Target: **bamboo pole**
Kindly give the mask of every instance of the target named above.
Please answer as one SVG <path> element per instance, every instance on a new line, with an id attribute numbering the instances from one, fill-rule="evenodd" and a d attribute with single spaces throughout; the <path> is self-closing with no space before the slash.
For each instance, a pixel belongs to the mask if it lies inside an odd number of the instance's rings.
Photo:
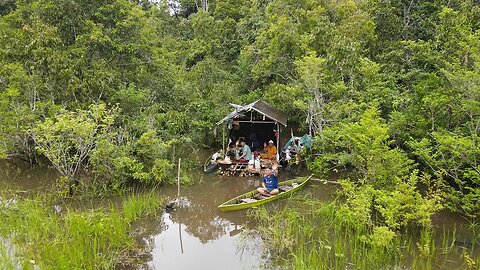
<path id="1" fill-rule="evenodd" d="M 316 178 L 312 178 L 310 180 L 312 181 L 316 181 L 321 182 L 325 184 L 340 184 L 340 183 L 336 181 L 332 181 L 323 179 Z"/>
<path id="2" fill-rule="evenodd" d="M 264 124 L 275 124 L 278 122 L 274 121 L 267 121 L 253 120 L 249 121 L 251 120 L 235 120 L 236 122 L 241 123 L 247 123 Z"/>

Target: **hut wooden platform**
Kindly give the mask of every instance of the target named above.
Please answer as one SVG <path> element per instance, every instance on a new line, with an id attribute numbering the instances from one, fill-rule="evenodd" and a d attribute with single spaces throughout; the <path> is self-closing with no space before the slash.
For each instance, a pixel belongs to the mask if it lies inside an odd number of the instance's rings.
<path id="1" fill-rule="evenodd" d="M 260 159 L 260 168 L 257 168 L 253 165 L 249 164 L 245 162 L 232 161 L 226 162 L 222 160 L 218 162 L 220 169 L 219 174 L 229 176 L 236 176 L 245 177 L 256 176 L 261 175 L 261 171 L 266 167 L 271 167 L 277 169 L 279 166 L 278 162 L 274 160 Z"/>

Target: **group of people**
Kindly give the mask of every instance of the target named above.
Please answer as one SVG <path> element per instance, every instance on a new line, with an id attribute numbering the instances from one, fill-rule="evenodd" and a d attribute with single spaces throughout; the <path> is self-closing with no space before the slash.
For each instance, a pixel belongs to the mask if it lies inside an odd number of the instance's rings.
<path id="1" fill-rule="evenodd" d="M 254 154 L 250 148 L 246 143 L 244 139 L 240 138 L 236 143 L 235 146 L 231 146 L 227 155 L 229 155 L 236 160 L 240 161 L 247 162 L 253 158 Z M 269 140 L 268 143 L 264 143 L 264 147 L 259 154 L 262 159 L 275 160 L 277 153 L 277 149 L 274 144 L 273 140 Z M 255 157 L 256 155 L 258 153 L 255 153 Z"/>
<path id="2" fill-rule="evenodd" d="M 278 184 L 278 180 L 276 174 L 276 169 L 269 166 L 263 169 L 264 174 L 261 185 L 262 186 L 256 189 L 259 193 L 265 196 L 271 196 L 279 194 Z M 242 162 L 247 162 L 253 159 L 254 154 L 250 148 L 246 143 L 244 139 L 240 138 L 235 145 L 231 145 L 227 155 L 236 160 Z M 273 140 L 269 140 L 268 143 L 264 143 L 264 148 L 258 154 L 263 159 L 272 160 L 276 160 L 277 153 L 277 149 L 274 144 Z M 255 157 L 257 154 L 255 152 Z"/>

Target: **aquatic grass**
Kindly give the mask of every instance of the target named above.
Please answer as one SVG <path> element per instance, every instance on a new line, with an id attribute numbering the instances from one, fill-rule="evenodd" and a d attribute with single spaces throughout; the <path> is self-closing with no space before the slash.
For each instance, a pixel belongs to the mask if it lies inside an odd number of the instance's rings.
<path id="1" fill-rule="evenodd" d="M 153 191 L 148 193 L 132 194 L 122 203 L 122 207 L 125 218 L 130 222 L 135 220 L 141 216 L 149 216 L 157 213 L 159 209 L 159 205 L 163 204 L 164 200 L 158 192 Z"/>
<path id="2" fill-rule="evenodd" d="M 443 252 L 445 254 L 451 253 L 453 250 L 455 246 L 456 238 L 456 226 L 454 226 L 452 231 L 448 231 L 444 226 L 442 231 L 442 235 L 441 252 Z"/>
<path id="3" fill-rule="evenodd" d="M 0 216 L 2 220 L 0 227 L 1 236 L 9 240 L 17 249 L 24 261 L 21 264 L 27 265 L 21 269 L 32 269 L 35 264 L 41 269 L 112 269 L 128 251 L 134 249 L 134 243 L 130 231 L 131 223 L 143 216 L 153 214 L 161 208 L 163 201 L 156 190 L 143 194 L 134 194 L 128 197 L 123 203 L 123 208 L 106 207 L 97 209 L 83 210 L 68 208 L 61 213 L 57 213 L 52 199 L 47 196 L 39 196 L 29 199 L 19 199 L 14 206 L 0 211 Z M 0 247 L 0 254 L 7 259 L 4 253 Z M 25 260 L 32 263 L 25 264 Z"/>
<path id="4" fill-rule="evenodd" d="M 59 228 L 65 233 L 54 239 L 55 244 L 44 250 L 45 257 L 53 259 L 53 264 L 69 268 L 79 265 L 84 269 L 107 268 L 113 264 L 115 259 L 123 249 L 131 247 L 133 243 L 128 234 L 129 224 L 123 216 L 113 209 L 99 211 L 75 211 L 69 210 L 63 220 L 63 228 Z M 50 257 L 60 250 L 62 250 L 60 256 Z M 112 254 L 105 254 L 107 252 Z"/>
<path id="5" fill-rule="evenodd" d="M 410 233 L 409 236 L 410 240 L 404 250 L 409 253 L 411 260 L 410 265 L 416 269 L 435 269 L 440 268 L 444 269 L 457 268 L 461 265 L 463 269 L 474 269 L 467 267 L 467 258 L 476 252 L 473 248 L 468 251 L 463 247 L 458 244 L 456 226 L 452 229 L 448 229 L 444 227 L 440 230 L 440 229 L 425 228 L 421 229 L 419 233 Z"/>
<path id="6" fill-rule="evenodd" d="M 431 227 L 411 228 L 413 231 L 395 232 L 386 227 L 369 225 L 351 220 L 345 220 L 345 216 L 341 216 L 341 204 L 334 200 L 329 202 L 308 201 L 296 202 L 290 204 L 282 210 L 273 212 L 264 207 L 248 212 L 248 217 L 259 222 L 257 229 L 264 240 L 265 247 L 271 255 L 274 263 L 271 268 L 302 269 L 392 269 L 406 268 L 419 269 L 432 269 L 437 266 L 452 268 L 452 261 L 456 266 L 461 265 L 467 269 L 478 266 L 478 258 L 474 256 L 476 251 L 473 247 L 468 250 L 464 250 L 455 245 L 456 237 L 456 229 L 452 230 L 443 229 L 443 233 L 436 234 L 442 230 Z"/>

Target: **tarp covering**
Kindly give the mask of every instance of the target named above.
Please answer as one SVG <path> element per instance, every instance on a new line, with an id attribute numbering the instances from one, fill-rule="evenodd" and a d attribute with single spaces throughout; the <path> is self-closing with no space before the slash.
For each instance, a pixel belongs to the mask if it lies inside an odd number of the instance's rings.
<path id="1" fill-rule="evenodd" d="M 281 148 L 280 155 L 281 159 L 283 159 L 287 161 L 292 159 L 296 157 L 298 158 L 301 156 L 299 155 L 303 150 L 305 148 L 310 149 L 313 145 L 313 139 L 310 135 L 306 134 L 301 137 L 292 137 L 285 145 L 282 149 Z"/>
<path id="2" fill-rule="evenodd" d="M 232 104 L 236 109 L 221 120 L 216 124 L 218 125 L 226 121 L 232 120 L 236 118 L 241 118 L 246 117 L 246 113 L 247 113 L 253 110 L 276 122 L 285 126 L 287 126 L 287 117 L 284 113 L 265 102 L 261 100 L 258 100 L 254 102 L 247 105 L 243 106 Z"/>
<path id="3" fill-rule="evenodd" d="M 310 135 L 306 134 L 301 137 L 293 137 L 286 143 L 282 149 L 282 151 L 286 150 L 290 145 L 290 147 L 294 145 L 295 145 L 295 141 L 297 142 L 298 146 L 302 147 L 301 148 L 305 147 L 309 149 L 313 146 L 313 139 Z"/>

